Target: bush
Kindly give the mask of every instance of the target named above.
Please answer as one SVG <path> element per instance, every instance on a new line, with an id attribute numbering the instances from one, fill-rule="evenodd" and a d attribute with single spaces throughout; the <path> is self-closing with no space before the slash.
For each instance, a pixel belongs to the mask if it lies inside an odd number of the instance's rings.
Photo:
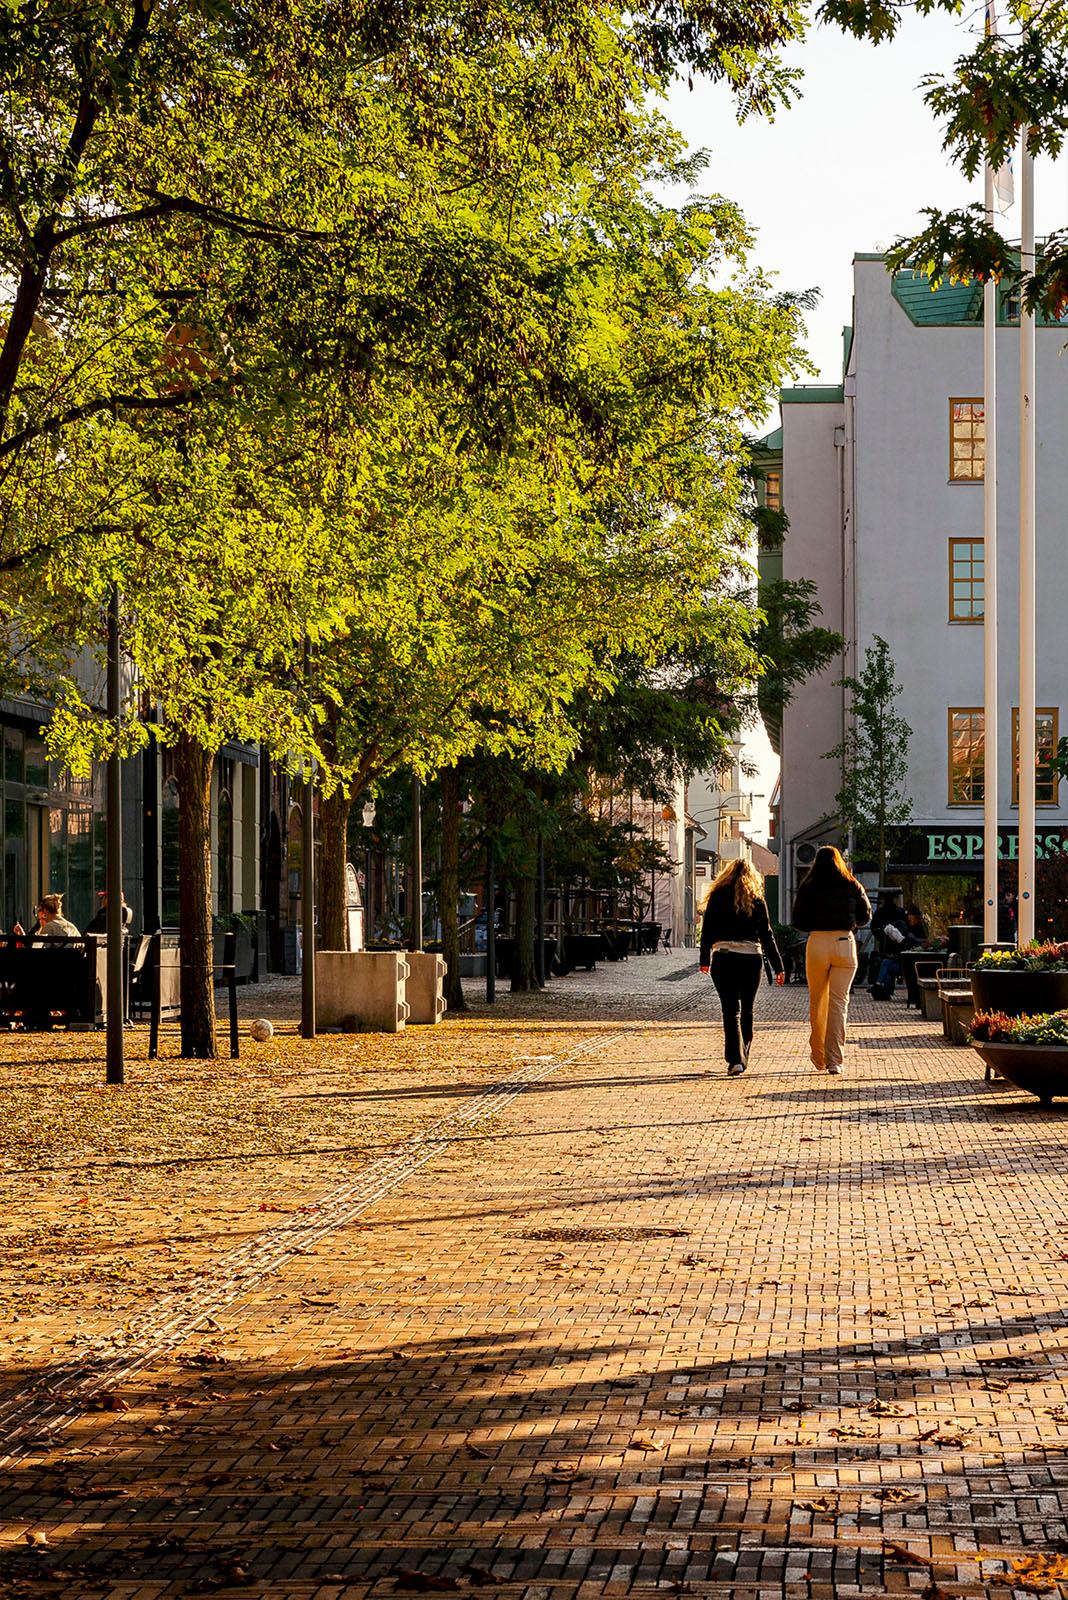
<path id="1" fill-rule="evenodd" d="M 1011 1017 L 1000 1011 L 979 1012 L 974 1018 L 968 1035 L 972 1043 L 1006 1043 L 1057 1046 L 1068 1046 L 1068 1011 L 1017 1017 Z"/>
<path id="2" fill-rule="evenodd" d="M 1034 941 L 1029 944 L 1010 951 L 987 951 L 982 953 L 974 964 L 977 970 L 994 970 L 1026 972 L 1068 971 L 1068 942 L 1044 941 Z"/>

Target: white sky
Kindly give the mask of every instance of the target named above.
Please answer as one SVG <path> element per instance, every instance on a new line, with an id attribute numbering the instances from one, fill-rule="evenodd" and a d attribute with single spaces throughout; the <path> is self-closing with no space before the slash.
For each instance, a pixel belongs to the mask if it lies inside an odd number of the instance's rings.
<path id="1" fill-rule="evenodd" d="M 819 288 L 821 304 L 807 316 L 809 349 L 819 375 L 802 381 L 839 381 L 841 374 L 841 328 L 850 321 L 852 256 L 891 244 L 897 237 L 919 230 L 923 205 L 948 209 L 982 199 L 981 178 L 970 183 L 947 163 L 938 126 L 923 102 L 919 82 L 929 72 L 946 72 L 975 40 L 982 13 L 970 10 L 963 20 L 937 13 L 927 18 L 908 16 L 896 40 L 878 47 L 855 41 L 828 27 L 819 28 L 787 58 L 803 69 L 802 100 L 771 123 L 753 118 L 738 126 L 727 89 L 696 81 L 692 92 L 679 84 L 666 102 L 668 116 L 694 149 L 707 149 L 711 158 L 701 186 L 737 202 L 758 235 L 753 261 L 775 275 L 783 289 Z M 1068 220 L 1064 159 L 1056 166 L 1041 162 L 1036 177 L 1036 219 L 1040 234 Z M 1019 225 L 1014 211 L 1005 226 L 1014 235 Z"/>
<path id="2" fill-rule="evenodd" d="M 706 149 L 711 157 L 700 187 L 738 202 L 758 237 L 752 259 L 784 289 L 819 289 L 820 303 L 807 317 L 807 348 L 817 370 L 798 381 L 841 381 L 842 327 L 851 320 L 853 254 L 881 249 L 921 228 L 921 207 L 956 208 L 983 197 L 981 177 L 970 184 L 942 152 L 940 129 L 922 100 L 921 81 L 928 73 L 945 73 L 970 49 L 982 24 L 981 6 L 958 19 L 942 14 L 907 18 L 896 40 L 878 47 L 847 38 L 834 28 L 820 27 L 787 58 L 803 69 L 802 100 L 771 123 L 755 119 L 738 126 L 727 90 L 696 81 L 692 92 L 680 84 L 666 102 L 668 116 L 694 149 Z M 1036 223 L 1040 234 L 1068 222 L 1065 159 L 1037 164 Z M 778 763 L 762 730 L 745 744 L 746 755 L 760 766 L 751 788 L 771 794 Z M 752 835 L 766 837 L 767 800 L 754 800 Z M 1015 207 L 1003 224 L 1010 237 L 1019 231 Z M 773 412 L 765 427 L 778 425 Z"/>

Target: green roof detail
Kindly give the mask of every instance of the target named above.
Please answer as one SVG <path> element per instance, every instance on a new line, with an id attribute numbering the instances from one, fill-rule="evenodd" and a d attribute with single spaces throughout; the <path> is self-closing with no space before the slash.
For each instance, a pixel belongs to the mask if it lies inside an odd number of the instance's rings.
<path id="1" fill-rule="evenodd" d="M 811 384 L 782 389 L 780 393 L 780 404 L 824 404 L 842 402 L 844 398 L 844 389 L 842 384 L 834 385 Z"/>
<path id="2" fill-rule="evenodd" d="M 892 294 L 916 326 L 963 325 L 974 324 L 982 319 L 983 287 L 978 281 L 961 284 L 942 283 L 934 290 L 927 275 L 907 269 L 893 274 Z"/>
<path id="3" fill-rule="evenodd" d="M 755 441 L 753 445 L 753 452 L 764 454 L 781 454 L 783 447 L 783 431 L 781 425 L 764 437 Z"/>

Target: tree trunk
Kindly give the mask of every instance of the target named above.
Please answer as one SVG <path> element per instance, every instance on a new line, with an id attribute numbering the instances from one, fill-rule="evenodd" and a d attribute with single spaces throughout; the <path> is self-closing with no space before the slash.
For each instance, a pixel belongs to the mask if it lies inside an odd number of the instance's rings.
<path id="1" fill-rule="evenodd" d="M 217 1058 L 214 996 L 210 840 L 211 786 L 214 756 L 189 735 L 179 734 L 175 747 L 175 772 L 179 793 L 179 918 L 181 953 L 180 992 L 182 1057 L 198 1059 Z"/>
<path id="2" fill-rule="evenodd" d="M 535 972 L 536 874 L 532 871 L 525 871 L 515 880 L 516 900 L 516 937 L 511 986 L 512 992 L 529 992 L 538 988 Z"/>
<path id="3" fill-rule="evenodd" d="M 348 821 L 352 803 L 351 795 L 341 786 L 320 800 L 319 927 L 320 948 L 329 951 L 344 951 L 349 949 L 346 882 Z"/>
<path id="4" fill-rule="evenodd" d="M 460 973 L 458 905 L 459 897 L 460 809 L 461 802 L 459 773 L 455 765 L 441 772 L 442 817 L 441 849 L 440 912 L 443 954 L 447 969 L 443 986 L 448 1011 L 461 1012 L 467 1010 Z"/>

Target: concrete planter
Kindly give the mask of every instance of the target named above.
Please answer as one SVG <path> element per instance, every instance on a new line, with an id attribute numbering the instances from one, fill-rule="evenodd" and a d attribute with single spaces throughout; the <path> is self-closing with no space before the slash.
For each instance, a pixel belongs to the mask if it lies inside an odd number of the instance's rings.
<path id="1" fill-rule="evenodd" d="M 408 1022 L 412 1024 L 434 1024 L 440 1021 L 446 1009 L 443 988 L 447 965 L 442 955 L 424 952 L 406 952 L 406 959 L 410 969 L 406 984 L 406 996 L 409 1008 Z"/>
<path id="2" fill-rule="evenodd" d="M 321 951 L 316 954 L 316 1026 L 323 1031 L 339 1030 L 396 1033 L 405 1027 L 409 1014 L 406 986 L 410 973 L 409 958 L 404 952 L 343 952 Z"/>
<path id="3" fill-rule="evenodd" d="M 987 1066 L 1017 1087 L 1038 1097 L 1043 1106 L 1051 1106 L 1054 1096 L 1068 1096 L 1068 1046 L 1027 1045 L 1009 1042 L 1001 1043 L 975 1042 L 974 1047 Z"/>
<path id="4" fill-rule="evenodd" d="M 1010 1016 L 1033 1015 L 1055 1012 L 1068 1008 L 1068 971 L 1043 971 L 1035 972 L 973 968 L 969 974 L 976 1011 L 1000 1011 Z"/>

